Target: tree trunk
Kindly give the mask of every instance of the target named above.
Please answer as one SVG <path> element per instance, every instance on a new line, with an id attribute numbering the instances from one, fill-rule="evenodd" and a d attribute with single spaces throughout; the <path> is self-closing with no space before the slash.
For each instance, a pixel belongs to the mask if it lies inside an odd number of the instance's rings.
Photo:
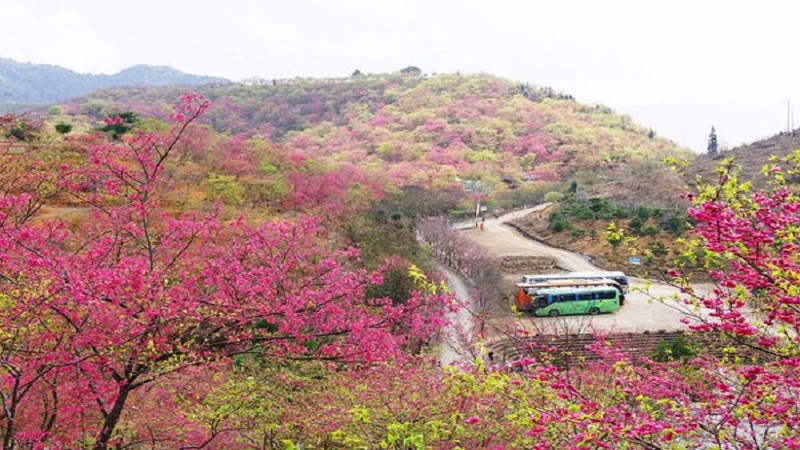
<path id="1" fill-rule="evenodd" d="M 120 419 L 126 401 L 131 389 L 128 384 L 120 387 L 119 394 L 111 410 L 106 417 L 101 431 L 97 438 L 94 448 L 94 450 L 107 450 L 109 442 Z"/>

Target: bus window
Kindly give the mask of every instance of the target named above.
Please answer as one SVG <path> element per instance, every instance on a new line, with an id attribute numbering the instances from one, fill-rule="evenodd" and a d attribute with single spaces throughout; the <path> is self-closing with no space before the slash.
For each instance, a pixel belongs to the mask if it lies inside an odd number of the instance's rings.
<path id="1" fill-rule="evenodd" d="M 593 293 L 589 292 L 584 292 L 586 293 L 579 293 L 578 296 L 578 300 L 592 300 L 593 298 Z"/>
<path id="2" fill-rule="evenodd" d="M 602 299 L 612 299 L 616 298 L 617 294 L 615 291 L 603 291 L 599 293 L 599 298 Z"/>

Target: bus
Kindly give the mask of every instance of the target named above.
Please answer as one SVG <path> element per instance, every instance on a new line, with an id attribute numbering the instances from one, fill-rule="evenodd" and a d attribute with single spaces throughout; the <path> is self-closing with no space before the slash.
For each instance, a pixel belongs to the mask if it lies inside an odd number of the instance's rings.
<path id="1" fill-rule="evenodd" d="M 620 286 L 614 281 L 607 279 L 588 280 L 584 279 L 568 279 L 564 280 L 554 280 L 532 283 L 518 283 L 516 286 L 515 302 L 517 311 L 532 312 L 536 307 L 534 300 L 540 290 L 551 288 L 562 288 L 599 287 L 612 287 L 620 292 L 620 305 L 624 304 L 624 295 Z"/>
<path id="2" fill-rule="evenodd" d="M 535 306 L 533 310 L 534 315 L 556 317 L 561 315 L 584 314 L 596 315 L 602 313 L 616 312 L 620 307 L 620 291 L 610 286 L 589 286 L 587 287 L 569 287 L 547 288 L 539 290 L 533 300 Z"/>
<path id="3" fill-rule="evenodd" d="M 548 274 L 526 275 L 522 276 L 522 283 L 536 283 L 557 280 L 598 280 L 607 279 L 616 282 L 620 288 L 622 293 L 627 293 L 629 290 L 629 281 L 627 276 L 621 271 L 592 271 L 590 272 L 572 272 L 565 274 Z"/>

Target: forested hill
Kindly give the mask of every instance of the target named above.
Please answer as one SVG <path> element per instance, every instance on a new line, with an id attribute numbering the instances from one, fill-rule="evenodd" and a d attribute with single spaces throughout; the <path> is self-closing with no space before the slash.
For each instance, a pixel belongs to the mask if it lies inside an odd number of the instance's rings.
<path id="1" fill-rule="evenodd" d="M 55 65 L 20 63 L 10 59 L 0 58 L 0 104 L 31 104 L 55 102 L 86 94 L 99 89 L 117 86 L 136 86 L 140 85 L 161 86 L 173 84 L 190 85 L 213 83 L 224 83 L 229 82 L 221 78 L 191 75 L 166 66 L 155 66 L 139 65 L 128 68 L 112 75 L 81 74 Z"/>
<path id="2" fill-rule="evenodd" d="M 322 80 L 298 79 L 196 87 L 213 105 L 205 120 L 218 132 L 266 139 L 291 150 L 338 163 L 350 163 L 399 185 L 416 185 L 428 188 L 457 188 L 489 195 L 504 193 L 511 196 L 526 192 L 559 189 L 573 180 L 593 195 L 647 201 L 647 190 L 671 200 L 678 186 L 659 163 L 667 156 L 691 156 L 689 152 L 604 106 L 582 104 L 562 93 L 488 75 L 443 75 L 424 77 L 413 72 Z M 184 91 L 176 87 L 111 89 L 95 93 L 63 109 L 78 114 L 90 114 L 98 119 L 122 111 L 134 111 L 144 116 L 164 114 L 168 106 Z M 638 180 L 639 190 L 631 195 L 627 179 Z M 641 180 L 656 177 L 652 182 L 641 184 Z"/>

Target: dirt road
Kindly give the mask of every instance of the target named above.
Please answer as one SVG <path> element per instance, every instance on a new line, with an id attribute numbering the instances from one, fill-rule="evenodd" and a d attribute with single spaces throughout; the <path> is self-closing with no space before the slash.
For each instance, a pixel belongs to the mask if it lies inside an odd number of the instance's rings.
<path id="1" fill-rule="evenodd" d="M 626 304 L 616 313 L 599 315 L 591 318 L 591 327 L 610 332 L 630 332 L 685 329 L 686 325 L 680 322 L 686 315 L 677 301 L 672 300 L 664 302 L 653 300 L 660 298 L 668 299 L 680 293 L 673 287 L 641 279 L 631 278 L 631 291 L 626 297 Z M 485 247 L 493 254 L 499 257 L 508 256 L 547 256 L 555 259 L 558 266 L 566 271 L 588 271 L 601 270 L 593 265 L 586 257 L 564 250 L 551 247 L 542 243 L 527 239 L 505 223 L 545 207 L 546 205 L 539 206 L 509 213 L 498 218 L 485 220 L 483 230 L 472 228 L 463 231 L 467 236 Z M 586 316 L 574 316 L 560 319 L 546 318 L 537 318 L 526 315 L 523 320 L 524 326 L 539 327 L 546 327 L 559 321 L 563 326 L 563 320 L 572 321 L 575 326 L 586 327 Z M 513 319 L 510 312 L 510 305 L 501 305 L 496 310 L 509 311 L 506 320 Z M 711 288 L 710 286 L 696 286 L 701 291 Z M 619 268 L 624 271 L 624 267 Z"/>

